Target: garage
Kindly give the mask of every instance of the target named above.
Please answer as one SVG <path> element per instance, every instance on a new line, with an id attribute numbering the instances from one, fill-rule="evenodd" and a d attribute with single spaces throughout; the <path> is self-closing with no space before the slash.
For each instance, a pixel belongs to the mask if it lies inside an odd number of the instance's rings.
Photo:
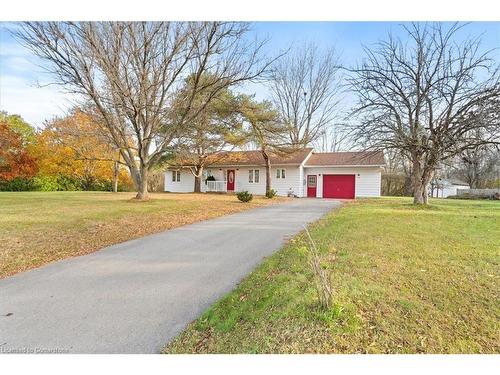
<path id="1" fill-rule="evenodd" d="M 341 175 L 339 174 L 323 175 L 323 198 L 353 199 L 355 198 L 355 175 L 345 174 Z"/>

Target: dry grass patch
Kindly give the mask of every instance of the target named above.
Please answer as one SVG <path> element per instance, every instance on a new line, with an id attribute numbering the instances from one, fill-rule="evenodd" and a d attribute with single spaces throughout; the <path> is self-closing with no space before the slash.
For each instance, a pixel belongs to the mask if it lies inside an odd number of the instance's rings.
<path id="1" fill-rule="evenodd" d="M 1 192 L 0 198 L 0 278 L 4 277 L 57 260 L 89 253 L 106 246 L 187 224 L 274 203 L 283 202 L 287 198 L 281 198 L 270 200 L 259 196 L 249 203 L 240 203 L 234 195 L 194 194 L 176 194 L 164 193 L 152 194 L 152 199 L 146 202 L 139 202 L 132 200 L 134 193 L 79 192 L 19 192 L 11 193 Z"/>

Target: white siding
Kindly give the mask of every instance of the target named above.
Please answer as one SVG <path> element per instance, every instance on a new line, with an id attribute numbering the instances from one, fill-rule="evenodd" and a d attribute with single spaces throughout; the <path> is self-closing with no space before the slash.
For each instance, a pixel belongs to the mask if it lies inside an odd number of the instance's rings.
<path id="1" fill-rule="evenodd" d="M 437 197 L 442 198 L 447 198 L 448 196 L 452 196 L 457 195 L 457 189 L 470 189 L 470 187 L 468 186 L 454 185 L 445 185 L 442 189 L 438 189 L 437 192 Z"/>
<path id="2" fill-rule="evenodd" d="M 302 164 L 299 168 L 299 178 L 298 185 L 299 183 L 298 192 L 295 194 L 299 197 L 303 197 L 303 196 L 307 195 L 305 191 L 305 181 L 306 183 L 305 177 L 304 168 Z"/>
<path id="3" fill-rule="evenodd" d="M 278 195 L 283 196 L 287 196 L 289 190 L 291 189 L 298 196 L 300 187 L 299 168 L 298 166 L 271 166 L 271 185 L 272 189 L 276 190 Z M 236 172 L 236 185 L 235 187 L 236 191 L 242 191 L 246 190 L 253 194 L 260 195 L 265 195 L 266 177 L 266 171 L 265 167 L 240 167 Z M 259 183 L 249 183 L 249 169 L 259 170 Z M 285 178 L 276 179 L 276 170 L 279 169 L 285 169 Z"/>
<path id="4" fill-rule="evenodd" d="M 235 170 L 235 192 L 246 190 L 253 194 L 260 195 L 265 195 L 266 178 L 265 167 L 248 167 L 226 168 L 207 168 L 207 172 L 215 177 L 216 181 L 226 181 L 227 170 Z M 283 196 L 287 196 L 289 190 L 292 190 L 297 196 L 302 196 L 300 172 L 299 166 L 277 166 L 271 168 L 271 176 L 272 188 L 276 190 L 278 195 Z M 167 171 L 165 175 L 165 191 L 176 192 L 193 192 L 194 188 L 194 176 L 189 171 L 181 170 L 181 181 L 177 182 L 172 182 L 172 171 Z M 255 170 L 259 170 L 259 183 L 249 183 L 249 169 Z M 276 169 L 285 169 L 285 178 L 276 179 Z M 204 192 L 206 187 L 203 180 L 201 188 Z"/>
<path id="5" fill-rule="evenodd" d="M 172 171 L 165 171 L 165 186 L 164 190 L 168 192 L 176 192 L 180 193 L 193 192 L 194 190 L 194 175 L 189 171 L 185 170 L 181 170 L 180 182 L 174 181 L 176 182 L 172 181 Z"/>
<path id="6" fill-rule="evenodd" d="M 265 178 L 266 180 L 265 172 L 265 168 L 261 167 L 240 167 L 235 170 L 235 192 L 245 191 L 245 190 L 252 194 L 259 195 L 265 195 Z M 249 169 L 255 170 L 259 170 L 259 183 L 252 182 L 254 183 L 249 183 Z"/>
<path id="7" fill-rule="evenodd" d="M 300 170 L 299 166 L 277 166 L 275 167 L 271 167 L 271 176 L 272 188 L 276 190 L 278 195 L 283 196 L 287 196 L 290 189 L 295 195 L 300 196 Z M 285 169 L 285 179 L 281 179 L 276 178 L 276 173 L 277 169 Z"/>
<path id="8" fill-rule="evenodd" d="M 317 175 L 317 197 L 322 197 L 323 192 L 322 191 L 323 181 L 322 176 L 325 174 L 355 174 L 355 197 L 377 197 L 381 195 L 381 168 L 377 167 L 304 167 L 304 176 L 311 175 Z M 303 183 L 304 188 L 302 196 L 307 196 L 307 189 L 305 189 L 305 177 Z"/>
<path id="9" fill-rule="evenodd" d="M 355 193 L 355 197 L 376 197 L 380 196 L 381 183 L 381 169 L 378 167 L 361 167 L 343 168 L 318 167 L 280 166 L 272 166 L 271 173 L 272 188 L 275 189 L 280 196 L 287 196 L 289 190 L 292 190 L 298 197 L 307 197 L 306 180 L 307 175 L 314 174 L 318 176 L 317 181 L 317 197 L 322 197 L 322 174 L 356 174 Z M 241 191 L 246 190 L 255 195 L 265 195 L 265 167 L 236 167 L 234 168 L 210 168 L 206 169 L 219 181 L 226 181 L 227 170 L 231 169 L 235 170 L 235 191 Z M 165 172 L 165 191 L 186 193 L 194 191 L 194 177 L 190 171 L 185 170 L 181 170 L 181 177 L 179 182 L 172 182 L 172 171 Z M 248 178 L 250 169 L 258 169 L 260 177 L 259 183 L 249 183 Z M 285 179 L 276 179 L 276 171 L 280 167 L 286 169 L 286 175 Z M 202 191 L 205 191 L 206 186 L 203 180 L 201 186 Z"/>

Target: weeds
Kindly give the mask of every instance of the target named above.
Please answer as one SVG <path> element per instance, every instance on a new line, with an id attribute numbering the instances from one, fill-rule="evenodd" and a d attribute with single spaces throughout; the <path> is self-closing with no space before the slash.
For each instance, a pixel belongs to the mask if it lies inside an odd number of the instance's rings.
<path id="1" fill-rule="evenodd" d="M 315 286 L 317 291 L 320 304 L 324 309 L 329 310 L 333 304 L 333 296 L 334 294 L 332 286 L 332 279 L 333 271 L 330 266 L 324 266 L 325 257 L 320 254 L 313 239 L 312 238 L 307 228 L 304 228 L 310 243 L 309 252 L 310 256 L 309 263 L 314 274 Z M 335 257 L 329 256 L 329 261 L 335 261 Z"/>

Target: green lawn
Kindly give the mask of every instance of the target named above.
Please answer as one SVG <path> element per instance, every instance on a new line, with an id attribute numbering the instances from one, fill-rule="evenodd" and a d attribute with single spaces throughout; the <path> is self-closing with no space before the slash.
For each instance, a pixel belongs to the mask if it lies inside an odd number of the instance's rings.
<path id="1" fill-rule="evenodd" d="M 152 199 L 144 203 L 133 200 L 135 193 L 80 192 L 0 192 L 0 278 L 57 260 L 73 256 L 86 254 L 106 246 L 197 221 L 240 211 L 280 201 L 286 198 L 269 199 L 258 197 L 248 204 L 240 203 L 234 195 L 192 194 L 176 194 L 164 193 L 152 194 Z"/>
<path id="2" fill-rule="evenodd" d="M 336 294 L 334 307 L 329 311 L 322 310 L 318 305 L 303 235 L 297 237 L 261 265 L 232 292 L 207 311 L 165 349 L 165 353 L 313 353 L 500 353 L 499 257 L 500 253 L 500 202 L 484 201 L 432 200 L 430 207 L 414 207 L 409 199 L 383 198 L 352 202 L 310 227 L 311 233 L 323 253 L 334 252 L 337 260 L 328 266 L 334 269 L 333 284 Z"/>

